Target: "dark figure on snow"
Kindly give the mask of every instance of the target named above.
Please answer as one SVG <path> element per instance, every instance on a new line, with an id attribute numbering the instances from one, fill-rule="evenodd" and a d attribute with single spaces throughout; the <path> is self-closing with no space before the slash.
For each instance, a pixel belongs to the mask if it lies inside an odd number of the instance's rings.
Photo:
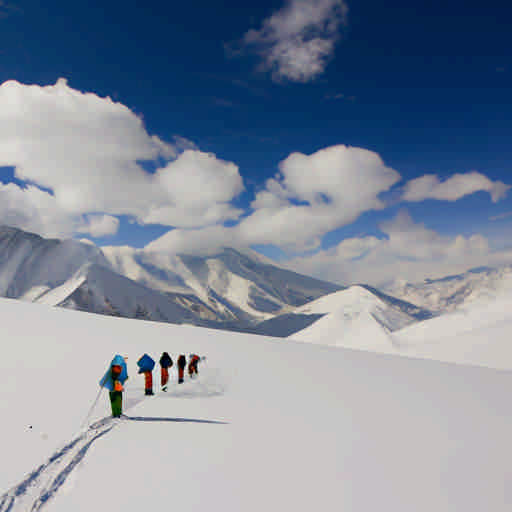
<path id="1" fill-rule="evenodd" d="M 107 388 L 109 391 L 109 395 L 111 404 L 112 416 L 115 417 L 120 417 L 122 414 L 122 402 L 123 384 L 128 378 L 126 363 L 124 359 L 121 355 L 116 355 L 112 360 L 109 368 L 100 382 L 100 386 Z"/>
<path id="2" fill-rule="evenodd" d="M 177 362 L 178 368 L 178 383 L 180 384 L 184 382 L 184 374 L 186 363 L 186 359 L 185 355 L 181 354 L 178 358 Z"/>
<path id="3" fill-rule="evenodd" d="M 167 352 L 163 352 L 159 362 L 161 367 L 161 384 L 163 392 L 167 391 L 167 385 L 169 378 L 169 368 L 173 367 L 173 362 L 171 357 Z"/>
<path id="4" fill-rule="evenodd" d="M 193 376 L 198 374 L 198 362 L 200 361 L 200 357 L 199 356 L 195 354 L 191 354 L 189 358 L 188 372 L 190 377 L 192 378 Z"/>

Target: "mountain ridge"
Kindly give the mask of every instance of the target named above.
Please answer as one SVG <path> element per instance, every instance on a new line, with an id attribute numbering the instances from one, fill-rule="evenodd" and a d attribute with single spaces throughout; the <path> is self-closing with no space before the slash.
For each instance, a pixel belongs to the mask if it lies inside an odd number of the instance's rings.
<path id="1" fill-rule="evenodd" d="M 163 254 L 126 247 L 112 247 L 100 248 L 94 245 L 73 240 L 47 239 L 20 229 L 2 226 L 0 230 L 0 296 L 73 309 L 133 318 L 142 318 L 211 327 L 245 331 L 260 320 L 272 317 L 281 310 L 301 304 L 342 287 L 269 264 L 264 258 L 254 257 L 227 247 L 217 255 L 205 257 Z M 130 299 L 138 296 L 138 304 Z"/>

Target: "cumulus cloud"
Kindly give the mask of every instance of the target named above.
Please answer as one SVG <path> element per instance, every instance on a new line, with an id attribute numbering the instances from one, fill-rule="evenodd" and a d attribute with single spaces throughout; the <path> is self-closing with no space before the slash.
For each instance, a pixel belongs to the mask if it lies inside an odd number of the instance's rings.
<path id="1" fill-rule="evenodd" d="M 402 199 L 411 202 L 416 202 L 428 199 L 433 199 L 451 201 L 457 201 L 463 197 L 480 191 L 484 191 L 489 193 L 493 202 L 497 202 L 505 197 L 511 186 L 499 181 L 494 182 L 479 172 L 473 171 L 468 173 L 456 174 L 442 182 L 437 175 L 431 174 L 414 179 L 406 183 Z"/>
<path id="2" fill-rule="evenodd" d="M 96 238 L 99 238 L 116 234 L 120 223 L 118 218 L 109 215 L 99 214 L 93 214 L 91 215 L 86 215 L 83 220 L 83 225 L 80 226 L 75 230 L 80 233 L 87 233 Z"/>
<path id="3" fill-rule="evenodd" d="M 274 13 L 268 18 L 264 20 L 259 30 L 250 30 L 243 36 L 243 44 L 248 48 L 257 52 L 262 58 L 261 69 L 271 71 L 274 80 L 279 81 L 284 79 L 296 82 L 309 82 L 324 72 L 329 59 L 334 53 L 335 45 L 339 38 L 339 29 L 345 23 L 348 10 L 347 6 L 343 0 L 286 0 L 284 7 Z"/>
<path id="4" fill-rule="evenodd" d="M 384 285 L 398 278 L 414 282 L 462 272 L 476 266 L 498 264 L 509 262 L 512 257 L 512 252 L 494 252 L 490 247 L 487 239 L 478 233 L 470 236 L 445 236 L 427 228 L 423 224 L 414 222 L 407 211 L 403 210 L 396 217 L 381 224 L 380 228 L 384 235 L 382 238 L 370 236 L 342 240 L 336 247 L 318 253 L 312 256 L 295 258 L 287 264 L 294 270 L 343 284 L 366 283 L 378 286 Z"/>
<path id="5" fill-rule="evenodd" d="M 401 178 L 397 172 L 386 166 L 376 153 L 364 149 L 342 146 L 333 146 L 309 155 L 294 153 L 279 164 L 279 172 L 274 178 L 267 180 L 264 189 L 257 193 L 251 205 L 252 212 L 233 227 L 214 230 L 183 230 L 170 232 L 150 246 L 175 251 L 177 246 L 183 252 L 200 250 L 206 239 L 215 244 L 211 235 L 215 233 L 221 245 L 247 247 L 253 245 L 276 245 L 290 251 L 303 251 L 316 248 L 326 233 L 352 222 L 365 211 L 384 208 L 385 204 L 378 197 L 380 193 L 386 191 Z M 234 181 L 235 188 L 230 192 L 235 193 L 237 189 Z"/>
<path id="6" fill-rule="evenodd" d="M 311 155 L 293 153 L 279 164 L 280 173 L 267 181 L 265 188 L 257 194 L 251 206 L 255 211 L 240 223 L 241 234 L 255 244 L 268 244 L 273 243 L 282 247 L 313 247 L 325 233 L 352 222 L 365 211 L 382 209 L 386 205 L 378 198 L 379 194 L 386 191 L 400 179 L 400 175 L 394 170 L 386 166 L 376 153 L 364 149 L 339 145 L 320 150 Z"/>
<path id="7" fill-rule="evenodd" d="M 244 188 L 242 179 L 235 164 L 217 159 L 214 155 L 197 151 L 187 150 L 174 161 L 169 163 L 166 167 L 158 170 L 155 177 L 156 190 L 150 209 L 141 219 L 147 223 L 157 223 L 182 227 L 204 226 L 239 217 L 243 211 L 234 208 L 230 205 L 230 201 L 242 192 Z"/>
<path id="8" fill-rule="evenodd" d="M 51 194 L 36 187 L 29 185 L 24 189 L 13 183 L 0 184 L 0 223 L 39 234 L 46 237 L 71 237 L 75 229 L 77 220 L 67 215 L 59 206 Z"/>
<path id="9" fill-rule="evenodd" d="M 41 234 L 56 233 L 66 237 L 77 227 L 90 233 L 111 234 L 117 227 L 113 215 L 131 215 L 140 223 L 156 222 L 177 227 L 202 226 L 238 217 L 239 211 L 231 207 L 230 200 L 244 188 L 236 166 L 199 151 L 194 144 L 181 137 L 174 137 L 174 145 L 148 134 L 141 119 L 125 106 L 109 99 L 71 89 L 65 80 L 61 79 L 53 86 L 24 85 L 12 80 L 0 85 L 0 166 L 14 167 L 16 177 L 31 187 L 4 189 L 2 194 L 18 198 L 17 202 L 9 201 L 9 215 L 2 221 L 27 227 Z M 146 171 L 140 162 L 163 162 L 164 167 L 152 173 Z M 107 217 L 84 217 L 93 219 L 93 224 L 83 225 L 83 215 L 103 214 Z"/>
<path id="10" fill-rule="evenodd" d="M 118 231 L 119 221 L 116 217 L 102 214 L 95 214 L 80 216 L 69 215 L 57 202 L 54 196 L 50 193 L 32 185 L 22 188 L 12 182 L 5 185 L 0 183 L 0 223 L 52 238 L 57 237 L 70 237 L 77 233 L 86 233 L 98 238 L 113 235 Z"/>

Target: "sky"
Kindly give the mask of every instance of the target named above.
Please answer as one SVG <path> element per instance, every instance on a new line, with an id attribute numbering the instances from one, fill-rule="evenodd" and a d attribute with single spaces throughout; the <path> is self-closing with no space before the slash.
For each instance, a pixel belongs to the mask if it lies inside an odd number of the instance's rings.
<path id="1" fill-rule="evenodd" d="M 127 245 L 150 250 L 209 254 L 223 246 L 250 247 L 288 267 L 332 282 L 382 284 L 395 279 L 414 281 L 459 272 L 475 266 L 512 263 L 512 192 L 510 129 L 512 72 L 510 23 L 512 8 L 507 2 L 435 1 L 271 0 L 214 3 L 194 0 L 186 3 L 91 1 L 85 6 L 57 0 L 42 2 L 0 0 L 0 222 L 50 237 L 88 239 L 100 246 Z"/>

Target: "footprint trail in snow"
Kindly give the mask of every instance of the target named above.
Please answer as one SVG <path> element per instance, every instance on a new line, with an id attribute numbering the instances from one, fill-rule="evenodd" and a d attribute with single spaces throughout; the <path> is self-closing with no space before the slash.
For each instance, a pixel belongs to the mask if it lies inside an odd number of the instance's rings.
<path id="1" fill-rule="evenodd" d="M 59 490 L 71 473 L 82 460 L 93 443 L 111 431 L 121 420 L 116 418 L 106 417 L 89 426 L 87 430 L 56 452 L 43 464 L 31 473 L 20 483 L 12 488 L 0 497 L 0 512 L 38 512 Z"/>
<path id="2" fill-rule="evenodd" d="M 39 512 L 57 494 L 73 471 L 83 459 L 94 442 L 107 434 L 118 425 L 126 420 L 139 421 L 187 421 L 201 423 L 224 423 L 214 421 L 177 418 L 146 418 L 125 416 L 120 418 L 113 418 L 109 416 L 95 422 L 64 446 L 55 452 L 48 460 L 33 471 L 21 482 L 0 496 L 0 512 Z M 168 393 L 158 394 L 162 398 L 197 398 L 214 397 L 224 394 L 225 388 L 225 382 L 218 370 L 206 367 L 198 379 L 187 380 L 183 386 L 171 385 Z M 134 396 L 127 390 L 125 401 L 125 410 L 130 410 L 146 399 L 139 396 Z"/>

